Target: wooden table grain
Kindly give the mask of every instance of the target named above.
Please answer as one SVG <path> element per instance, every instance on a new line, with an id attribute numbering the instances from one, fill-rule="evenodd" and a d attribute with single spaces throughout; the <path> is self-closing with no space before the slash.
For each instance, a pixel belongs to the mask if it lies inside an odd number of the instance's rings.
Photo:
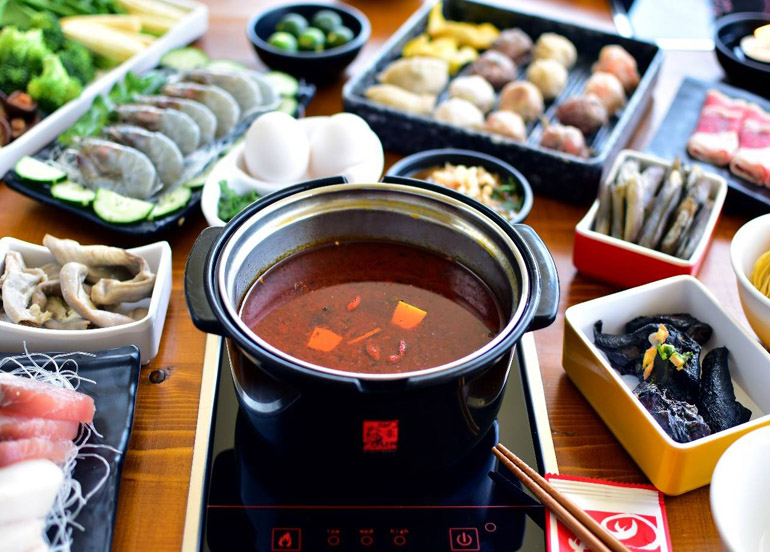
<path id="1" fill-rule="evenodd" d="M 159 354 L 141 373 L 134 426 L 123 473 L 113 548 L 117 552 L 144 550 L 178 550 L 181 544 L 199 395 L 205 336 L 194 328 L 187 312 L 183 289 L 184 264 L 193 242 L 206 223 L 198 212 L 166 237 L 173 249 L 173 289 Z M 560 470 L 565 473 L 625 482 L 646 482 L 645 477 L 568 379 L 562 368 L 563 313 L 567 307 L 617 290 L 579 275 L 572 264 L 573 228 L 586 209 L 538 196 L 527 222 L 535 228 L 550 249 L 558 267 L 562 295 L 557 322 L 536 334 L 550 419 Z M 45 232 L 90 243 L 106 243 L 125 247 L 139 245 L 134 241 L 90 226 L 52 207 L 43 206 L 2 186 L 0 190 L 0 233 L 40 244 Z M 231 58 L 251 66 L 260 66 L 243 32 L 246 21 L 255 11 L 280 1 L 209 0 L 210 28 L 199 44 L 214 58 Z M 651 106 L 631 145 L 643 149 L 660 123 L 684 74 L 707 79 L 720 78 L 721 72 L 711 53 L 668 52 Z M 674 550 L 702 551 L 721 549 L 710 514 L 707 487 L 679 497 L 667 497 L 666 502 Z M 736 230 L 747 220 L 742 216 L 725 214 L 720 221 L 713 244 L 699 276 L 729 312 L 747 326 L 737 296 L 734 276 L 729 266 L 729 243 Z M 352 75 L 421 3 L 417 0 L 359 0 L 350 2 L 368 15 L 372 25 L 372 39 L 347 73 Z M 516 7 L 611 29 L 610 11 L 605 0 L 508 0 Z M 342 110 L 341 81 L 318 90 L 307 115 L 331 114 Z M 150 373 L 161 370 L 166 376 L 160 383 L 150 383 Z M 386 161 L 391 164 L 398 156 L 388 153 Z"/>

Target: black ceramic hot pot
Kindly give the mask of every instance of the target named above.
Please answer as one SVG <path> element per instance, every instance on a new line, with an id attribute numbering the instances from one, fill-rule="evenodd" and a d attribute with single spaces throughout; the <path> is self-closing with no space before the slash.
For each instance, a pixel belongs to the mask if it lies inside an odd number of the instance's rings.
<path id="1" fill-rule="evenodd" d="M 548 326 L 556 316 L 559 292 L 558 276 L 552 258 L 537 234 L 528 225 L 511 225 L 487 207 L 447 188 L 409 179 L 388 177 L 383 183 L 352 185 L 338 177 L 299 184 L 267 196 L 245 209 L 224 227 L 205 229 L 194 245 L 186 267 L 185 290 L 193 321 L 200 330 L 225 336 L 237 395 L 241 406 L 262 440 L 281 454 L 305 456 L 308 463 L 346 471 L 380 469 L 395 473 L 447 466 L 467 454 L 491 428 L 500 406 L 514 349 L 523 333 Z M 492 341 L 475 353 L 446 365 L 402 374 L 357 374 L 314 365 L 282 353 L 253 333 L 239 318 L 240 303 L 257 276 L 289 254 L 309 246 L 349 238 L 382 239 L 420 246 L 455 258 L 487 282 L 504 312 L 504 327 Z"/>

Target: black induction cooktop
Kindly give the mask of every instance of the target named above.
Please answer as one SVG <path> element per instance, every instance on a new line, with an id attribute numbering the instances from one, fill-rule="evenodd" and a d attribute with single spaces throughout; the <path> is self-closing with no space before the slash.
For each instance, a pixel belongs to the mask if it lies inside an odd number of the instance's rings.
<path id="1" fill-rule="evenodd" d="M 499 420 L 472 453 L 452 467 L 427 473 L 406 473 L 392 474 L 347 472 L 344 476 L 330 475 L 313 461 L 312 450 L 297 458 L 276 457 L 254 432 L 245 416 L 240 413 L 226 356 L 215 339 L 209 339 L 217 348 L 217 356 L 206 354 L 218 374 L 204 374 L 204 386 L 214 381 L 215 391 L 209 405 L 211 415 L 207 418 L 205 396 L 202 400 L 183 550 L 212 551 L 252 550 L 266 552 L 399 550 L 422 551 L 544 551 L 543 509 L 524 492 L 505 468 L 499 468 L 491 449 L 499 440 L 540 472 L 557 471 L 533 339 L 526 335 L 514 356 Z"/>

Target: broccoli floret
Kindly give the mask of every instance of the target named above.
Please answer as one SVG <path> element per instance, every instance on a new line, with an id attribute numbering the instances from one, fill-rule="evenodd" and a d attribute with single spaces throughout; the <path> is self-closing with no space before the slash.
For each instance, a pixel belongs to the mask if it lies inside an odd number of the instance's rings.
<path id="1" fill-rule="evenodd" d="M 42 31 L 38 29 L 25 32 L 19 31 L 16 27 L 10 26 L 4 28 L 0 34 L 0 89 L 8 94 L 16 90 L 25 90 L 30 78 L 42 71 L 44 58 L 52 53 L 44 44 Z"/>
<path id="2" fill-rule="evenodd" d="M 67 40 L 64 45 L 63 49 L 57 53 L 69 75 L 79 80 L 82 85 L 86 85 L 92 81 L 95 75 L 94 59 L 90 51 L 79 43 Z"/>
<path id="3" fill-rule="evenodd" d="M 52 52 L 56 52 L 64 46 L 65 38 L 61 26 L 57 17 L 50 12 L 45 11 L 41 11 L 35 13 L 30 19 L 30 27 L 34 29 L 40 29 L 43 34 L 43 38 L 46 45 Z"/>
<path id="4" fill-rule="evenodd" d="M 26 90 L 37 101 L 42 109 L 51 112 L 78 96 L 82 90 L 82 86 L 78 80 L 70 76 L 67 72 L 58 56 L 51 54 L 44 58 L 42 74 L 31 79 Z"/>

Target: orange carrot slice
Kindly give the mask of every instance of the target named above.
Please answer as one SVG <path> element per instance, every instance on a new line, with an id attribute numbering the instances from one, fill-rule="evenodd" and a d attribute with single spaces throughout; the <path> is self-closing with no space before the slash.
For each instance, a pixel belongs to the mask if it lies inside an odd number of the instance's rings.
<path id="1" fill-rule="evenodd" d="M 419 325 L 427 314 L 427 312 L 414 306 L 402 301 L 399 301 L 394 311 L 391 322 L 395 325 L 405 329 L 412 329 Z"/>
<path id="2" fill-rule="evenodd" d="M 327 329 L 319 327 L 315 327 L 308 343 L 309 348 L 323 352 L 330 352 L 342 341 L 343 337 Z"/>
<path id="3" fill-rule="evenodd" d="M 366 339 L 381 332 L 383 330 L 379 327 L 378 327 L 358 337 L 348 341 L 347 344 L 354 344 Z"/>

